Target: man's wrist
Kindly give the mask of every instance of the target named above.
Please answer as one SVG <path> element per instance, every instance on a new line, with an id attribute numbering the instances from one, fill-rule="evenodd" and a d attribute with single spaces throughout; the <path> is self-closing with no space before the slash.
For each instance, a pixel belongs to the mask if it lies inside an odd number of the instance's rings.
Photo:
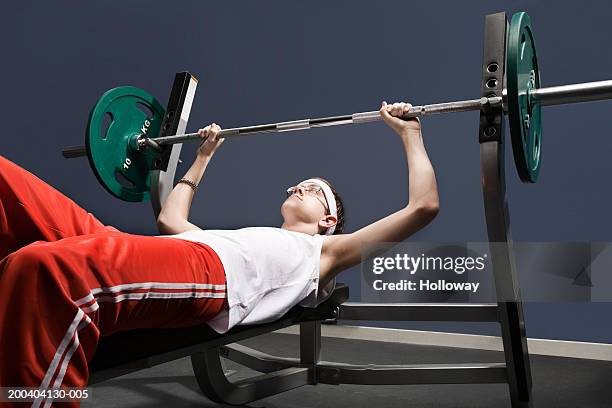
<path id="1" fill-rule="evenodd" d="M 419 130 L 414 130 L 410 129 L 412 130 L 404 130 L 400 132 L 400 136 L 405 140 L 420 139 L 421 135 L 421 131 Z"/>
<path id="2" fill-rule="evenodd" d="M 196 160 L 203 161 L 207 162 L 211 160 L 213 154 L 208 152 L 201 152 L 199 151 L 196 156 Z"/>

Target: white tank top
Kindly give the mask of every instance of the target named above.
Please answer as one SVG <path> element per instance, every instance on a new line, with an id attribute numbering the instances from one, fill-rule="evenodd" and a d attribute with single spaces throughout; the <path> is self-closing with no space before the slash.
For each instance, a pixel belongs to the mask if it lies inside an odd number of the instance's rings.
<path id="1" fill-rule="evenodd" d="M 320 260 L 323 238 L 320 234 L 312 235 L 271 227 L 251 227 L 234 230 L 193 230 L 174 235 L 165 235 L 160 237 L 182 239 L 206 244 L 212 248 L 219 257 L 223 265 L 226 275 L 229 312 L 225 310 L 207 323 L 217 332 L 224 333 L 237 324 L 256 324 L 269 322 L 279 319 L 295 305 L 315 307 L 326 299 L 333 291 L 335 284 L 335 278 L 318 294 Z"/>

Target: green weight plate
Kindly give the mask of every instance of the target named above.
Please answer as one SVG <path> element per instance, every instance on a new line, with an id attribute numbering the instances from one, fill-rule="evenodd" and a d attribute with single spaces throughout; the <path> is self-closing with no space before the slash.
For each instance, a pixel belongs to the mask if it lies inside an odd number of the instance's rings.
<path id="1" fill-rule="evenodd" d="M 541 159 L 542 126 L 540 105 L 530 102 L 529 92 L 540 87 L 540 78 L 534 36 L 529 16 L 522 12 L 513 15 L 510 25 L 508 37 L 506 63 L 507 98 L 509 121 L 515 162 L 519 176 L 523 182 L 536 183 L 539 174 Z"/>
<path id="2" fill-rule="evenodd" d="M 144 131 L 150 137 L 157 137 L 164 114 L 164 109 L 156 99 L 145 91 L 135 87 L 125 86 L 109 90 L 101 97 L 91 111 L 87 127 L 86 146 L 90 164 L 98 180 L 111 194 L 125 201 L 138 202 L 148 200 L 150 192 L 150 173 L 157 153 L 151 149 L 138 150 L 134 139 Z"/>

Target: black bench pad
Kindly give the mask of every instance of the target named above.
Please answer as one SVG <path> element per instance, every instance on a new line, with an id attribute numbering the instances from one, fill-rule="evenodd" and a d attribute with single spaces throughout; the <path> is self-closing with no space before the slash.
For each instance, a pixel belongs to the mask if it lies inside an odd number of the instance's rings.
<path id="1" fill-rule="evenodd" d="M 307 308 L 296 306 L 280 319 L 274 322 L 256 325 L 238 325 L 223 335 L 216 332 L 206 324 L 184 328 L 158 329 L 142 329 L 119 332 L 107 337 L 101 337 L 95 355 L 89 363 L 89 372 L 93 373 L 99 371 L 181 349 L 185 349 L 185 356 L 190 355 L 189 348 L 205 343 L 206 347 L 219 346 L 262 334 L 303 322 L 329 319 L 334 317 L 334 313 L 337 307 L 348 299 L 349 293 L 347 284 L 339 283 L 330 297 L 316 308 Z"/>

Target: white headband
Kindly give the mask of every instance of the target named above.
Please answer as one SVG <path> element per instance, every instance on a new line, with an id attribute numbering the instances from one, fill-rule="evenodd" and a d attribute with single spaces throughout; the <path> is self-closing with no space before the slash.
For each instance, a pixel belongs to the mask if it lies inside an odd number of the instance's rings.
<path id="1" fill-rule="evenodd" d="M 308 179 L 301 182 L 300 184 L 307 183 L 312 183 L 316 184 L 321 187 L 328 205 L 330 214 L 331 215 L 337 218 L 337 210 L 336 201 L 333 193 L 331 189 L 327 183 L 319 179 L 313 179 Z M 331 235 L 335 232 L 336 225 L 334 225 L 326 230 L 325 235 Z"/>

